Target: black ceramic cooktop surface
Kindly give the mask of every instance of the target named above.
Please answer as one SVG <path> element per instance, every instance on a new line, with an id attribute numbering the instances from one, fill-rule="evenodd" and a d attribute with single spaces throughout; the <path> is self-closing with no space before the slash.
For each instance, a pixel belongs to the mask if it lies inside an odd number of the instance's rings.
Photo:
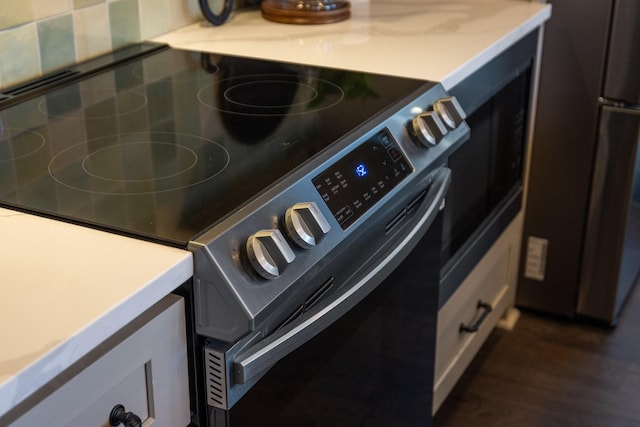
<path id="1" fill-rule="evenodd" d="M 108 67 L 87 77 L 81 74 L 71 82 L 0 110 L 0 205 L 11 207 L 176 245 L 183 245 L 320 151 L 368 121 L 403 97 L 422 87 L 425 82 L 384 76 L 177 50 L 166 48 L 140 58 Z"/>

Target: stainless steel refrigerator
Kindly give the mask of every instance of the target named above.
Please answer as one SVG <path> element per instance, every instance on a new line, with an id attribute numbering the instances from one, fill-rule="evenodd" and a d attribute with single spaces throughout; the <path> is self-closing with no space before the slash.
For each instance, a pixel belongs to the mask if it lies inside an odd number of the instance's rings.
<path id="1" fill-rule="evenodd" d="M 640 271 L 640 81 L 640 0 L 552 0 L 552 17 L 546 26 L 537 111 L 525 219 L 521 268 L 516 305 L 566 316 L 591 319 L 611 325 L 616 324 L 625 300 L 638 280 Z"/>

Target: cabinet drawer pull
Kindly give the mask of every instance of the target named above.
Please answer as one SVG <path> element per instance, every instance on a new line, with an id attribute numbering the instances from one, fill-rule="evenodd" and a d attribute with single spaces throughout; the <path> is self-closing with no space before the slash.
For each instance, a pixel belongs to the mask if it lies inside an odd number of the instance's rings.
<path id="1" fill-rule="evenodd" d="M 479 318 L 471 325 L 467 326 L 463 323 L 461 323 L 460 328 L 460 332 L 466 332 L 473 333 L 477 332 L 479 328 L 486 318 L 491 313 L 493 309 L 489 303 L 486 303 L 479 300 L 477 304 L 477 308 L 483 310 L 483 312 Z"/>
<path id="2" fill-rule="evenodd" d="M 110 425 L 115 427 L 116 426 L 124 425 L 124 427 L 141 427 L 142 423 L 140 418 L 132 412 L 127 412 L 124 406 L 118 403 L 111 411 L 109 418 Z"/>

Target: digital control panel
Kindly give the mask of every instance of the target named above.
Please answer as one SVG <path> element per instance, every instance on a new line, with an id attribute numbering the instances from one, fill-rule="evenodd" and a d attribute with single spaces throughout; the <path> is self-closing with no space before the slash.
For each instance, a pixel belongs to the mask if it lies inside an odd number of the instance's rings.
<path id="1" fill-rule="evenodd" d="M 342 228 L 346 229 L 366 212 L 388 193 L 413 171 L 412 167 L 399 149 L 388 129 L 385 128 L 359 146 L 314 178 L 312 182 L 326 204 Z"/>

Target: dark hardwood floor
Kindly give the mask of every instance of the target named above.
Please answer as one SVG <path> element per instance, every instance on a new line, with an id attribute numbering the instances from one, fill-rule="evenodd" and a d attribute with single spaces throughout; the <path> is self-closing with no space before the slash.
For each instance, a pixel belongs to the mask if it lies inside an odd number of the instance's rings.
<path id="1" fill-rule="evenodd" d="M 640 426 L 640 286 L 636 286 L 625 306 L 617 327 L 606 328 L 553 318 L 524 311 L 513 331 L 495 330 L 435 416 L 434 427 L 535 426 L 625 427 Z"/>

